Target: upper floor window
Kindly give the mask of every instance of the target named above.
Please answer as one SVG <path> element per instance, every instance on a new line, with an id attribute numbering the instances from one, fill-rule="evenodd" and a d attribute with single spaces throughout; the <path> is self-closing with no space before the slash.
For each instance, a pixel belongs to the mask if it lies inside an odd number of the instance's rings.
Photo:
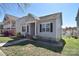
<path id="1" fill-rule="evenodd" d="M 12 25 L 14 27 L 16 23 L 17 22 L 13 22 Z"/>

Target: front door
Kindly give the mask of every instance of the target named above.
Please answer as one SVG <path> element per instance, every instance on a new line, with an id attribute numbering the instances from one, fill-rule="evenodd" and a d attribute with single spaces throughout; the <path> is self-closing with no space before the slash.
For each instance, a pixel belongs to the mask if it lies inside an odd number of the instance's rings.
<path id="1" fill-rule="evenodd" d="M 27 24 L 27 32 L 26 30 L 27 34 L 33 35 L 34 37 L 35 33 L 35 23 L 31 23 Z"/>
<path id="2" fill-rule="evenodd" d="M 34 36 L 35 34 L 35 23 L 30 23 L 30 34 Z"/>
<path id="3" fill-rule="evenodd" d="M 30 34 L 30 24 L 28 24 L 27 27 L 27 34 Z"/>

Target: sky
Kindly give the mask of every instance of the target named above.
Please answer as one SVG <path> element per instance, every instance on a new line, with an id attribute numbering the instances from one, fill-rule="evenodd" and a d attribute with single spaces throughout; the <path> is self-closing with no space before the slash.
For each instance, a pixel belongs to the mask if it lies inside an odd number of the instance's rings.
<path id="1" fill-rule="evenodd" d="M 39 17 L 40 16 L 48 15 L 51 14 L 55 13 L 62 12 L 62 19 L 63 23 L 62 27 L 72 27 L 76 26 L 76 24 L 75 17 L 76 17 L 79 6 L 79 4 L 77 3 L 57 3 L 59 4 L 55 3 L 33 3 L 26 7 L 24 7 L 24 12 L 22 12 L 20 8 L 17 8 L 16 4 L 10 4 L 12 3 L 8 4 L 5 4 L 11 8 L 7 8 L 6 6 L 3 7 L 7 10 L 5 11 L 4 9 L 4 12 L 2 8 L 0 8 L 0 21 L 2 21 L 4 17 L 5 14 L 9 14 L 19 17 L 25 16 L 29 13 L 33 13 L 32 14 Z M 3 5 L 5 5 L 4 3 Z"/>

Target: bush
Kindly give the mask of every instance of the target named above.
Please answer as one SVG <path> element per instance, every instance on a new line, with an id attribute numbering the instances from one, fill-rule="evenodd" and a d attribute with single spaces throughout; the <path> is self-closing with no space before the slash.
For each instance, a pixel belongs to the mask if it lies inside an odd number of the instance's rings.
<path id="1" fill-rule="evenodd" d="M 18 32 L 16 36 L 18 36 L 16 37 L 20 39 L 21 38 L 27 38 L 19 32 Z"/>
<path id="2" fill-rule="evenodd" d="M 11 34 L 7 31 L 6 30 L 3 34 L 5 35 L 3 36 L 9 36 Z"/>
<path id="3" fill-rule="evenodd" d="M 73 38 L 78 39 L 78 37 L 76 36 L 72 36 Z"/>
<path id="4" fill-rule="evenodd" d="M 37 40 L 39 38 L 37 36 L 33 36 L 32 38 L 33 40 Z"/>
<path id="5" fill-rule="evenodd" d="M 19 31 L 17 34 L 17 37 L 21 37 L 21 33 Z"/>

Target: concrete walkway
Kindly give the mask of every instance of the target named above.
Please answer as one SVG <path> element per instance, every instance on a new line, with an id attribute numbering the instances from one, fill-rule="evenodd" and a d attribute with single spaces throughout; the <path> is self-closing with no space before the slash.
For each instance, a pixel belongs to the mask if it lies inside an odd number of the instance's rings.
<path id="1" fill-rule="evenodd" d="M 15 41 L 12 42 L 0 43 L 0 46 L 8 46 L 20 43 L 21 42 L 29 40 L 27 39 L 23 39 Z M 2 51 L 1 49 L 0 52 L 0 56 L 6 56 Z"/>
<path id="2" fill-rule="evenodd" d="M 6 44 L 7 43 L 0 43 L 0 46 L 2 46 Z"/>
<path id="3" fill-rule="evenodd" d="M 21 42 L 29 40 L 27 39 L 21 39 L 19 40 L 11 42 L 1 43 L 0 42 L 0 46 L 8 46 L 20 43 Z"/>

